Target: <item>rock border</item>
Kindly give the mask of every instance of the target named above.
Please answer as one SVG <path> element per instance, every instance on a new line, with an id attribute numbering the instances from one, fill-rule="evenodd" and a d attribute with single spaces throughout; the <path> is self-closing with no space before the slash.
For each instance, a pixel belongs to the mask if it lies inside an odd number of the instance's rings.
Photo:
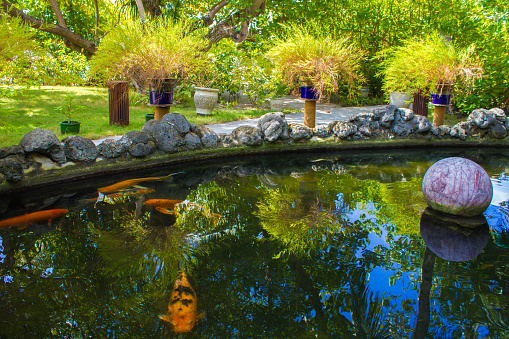
<path id="1" fill-rule="evenodd" d="M 473 145 L 479 145 L 484 141 L 491 143 L 498 140 L 497 147 L 509 134 L 509 121 L 504 111 L 498 108 L 474 110 L 465 121 L 453 126 L 435 126 L 425 117 L 414 114 L 412 110 L 389 105 L 372 111 L 355 115 L 344 121 L 334 121 L 325 126 L 319 126 L 313 129 L 300 124 L 288 124 L 282 112 L 268 113 L 259 119 L 257 127 L 241 126 L 233 130 L 231 134 L 217 134 L 208 127 L 190 124 L 183 115 L 176 113 L 166 114 L 161 121 L 151 120 L 145 123 L 141 131 L 129 131 L 118 140 L 106 139 L 97 146 L 90 140 L 77 135 L 67 137 L 61 141 L 49 130 L 37 129 L 26 134 L 18 145 L 0 148 L 0 194 L 18 189 L 89 176 L 93 173 L 108 173 L 152 166 L 158 166 L 162 163 L 176 161 L 182 163 L 208 160 L 219 157 L 229 156 L 233 153 L 251 155 L 273 152 L 284 152 L 328 150 L 372 148 L 380 147 L 379 141 L 405 141 L 404 147 L 428 147 L 430 141 L 440 142 L 442 146 L 473 146 L 466 139 L 476 140 Z M 383 148 L 401 148 L 402 144 L 394 146 L 384 143 Z M 326 143 L 314 145 L 308 141 L 331 141 Z M 267 144 L 279 146 L 268 149 L 258 147 Z M 73 164 L 67 172 L 62 169 Z M 364 141 L 361 143 L 352 143 L 348 141 Z M 375 146 L 368 141 L 379 142 Z"/>

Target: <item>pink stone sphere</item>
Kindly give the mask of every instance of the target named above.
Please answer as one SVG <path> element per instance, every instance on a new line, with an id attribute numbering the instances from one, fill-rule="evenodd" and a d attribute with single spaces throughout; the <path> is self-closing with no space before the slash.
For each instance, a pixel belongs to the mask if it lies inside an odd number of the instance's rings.
<path id="1" fill-rule="evenodd" d="M 456 157 L 442 159 L 430 167 L 425 174 L 422 186 L 424 197 L 429 207 L 437 211 L 458 216 L 469 217 L 480 215 L 489 207 L 493 194 L 493 187 L 489 176 L 483 168 L 476 163 L 467 159 Z"/>

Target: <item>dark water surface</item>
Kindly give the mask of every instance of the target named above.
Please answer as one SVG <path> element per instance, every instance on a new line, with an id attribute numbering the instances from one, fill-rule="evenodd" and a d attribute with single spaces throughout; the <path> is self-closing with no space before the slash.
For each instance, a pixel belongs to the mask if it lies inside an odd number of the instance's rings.
<path id="1" fill-rule="evenodd" d="M 27 226 L 0 229 L 0 338 L 164 338 L 168 337 L 223 338 L 509 338 L 509 151 L 483 150 L 439 151 L 426 150 L 316 154 L 287 157 L 276 156 L 241 159 L 235 162 L 181 169 L 167 168 L 102 178 L 70 187 L 52 186 L 47 189 L 0 197 L 0 220 L 39 210 L 68 209 L 69 213 L 50 221 L 40 221 Z M 492 176 L 494 200 L 476 229 L 464 229 L 456 219 L 445 220 L 428 211 L 421 190 L 422 178 L 432 163 L 449 156 L 461 156 L 476 161 Z M 175 334 L 168 323 L 159 319 L 159 315 L 168 313 L 168 304 L 179 272 L 186 272 L 197 297 L 198 311 L 206 314 L 188 334 Z M 181 171 L 170 178 L 141 182 L 134 186 L 98 195 L 98 189 L 127 179 L 163 176 Z M 150 205 L 147 201 L 153 199 L 166 202 L 165 206 Z"/>

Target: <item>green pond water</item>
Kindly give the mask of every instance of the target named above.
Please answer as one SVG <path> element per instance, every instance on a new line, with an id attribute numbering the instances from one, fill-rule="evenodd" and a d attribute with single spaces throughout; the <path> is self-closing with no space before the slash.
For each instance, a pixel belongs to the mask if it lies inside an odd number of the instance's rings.
<path id="1" fill-rule="evenodd" d="M 67 186 L 63 185 L 0 196 L 0 220 L 42 210 L 69 209 L 67 213 L 50 221 L 41 219 L 26 226 L 0 228 L 0 338 L 406 338 L 509 338 L 509 151 L 479 149 L 438 151 L 419 149 L 410 151 L 351 152 L 244 158 L 201 166 L 161 168 L 110 176 Z M 465 229 L 454 219 L 443 219 L 427 210 L 421 189 L 423 175 L 434 162 L 449 156 L 461 156 L 475 161 L 485 169 L 492 179 L 494 194 L 492 203 L 475 229 Z M 187 314 L 197 319 L 196 324 L 188 333 L 175 333 L 172 325 L 158 317 L 170 313 L 168 308 L 171 295 L 187 290 L 173 287 L 180 272 L 186 273 L 197 300 L 197 312 Z M 164 176 L 173 173 L 171 177 L 149 181 L 99 194 L 98 189 L 129 179 Z"/>

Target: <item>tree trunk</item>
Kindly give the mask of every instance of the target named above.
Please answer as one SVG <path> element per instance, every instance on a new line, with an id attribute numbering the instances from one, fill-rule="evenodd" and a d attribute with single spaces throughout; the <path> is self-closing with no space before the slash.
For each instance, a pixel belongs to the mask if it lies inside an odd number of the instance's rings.
<path id="1" fill-rule="evenodd" d="M 84 54 L 88 59 L 96 52 L 96 48 L 95 44 L 80 36 L 72 32 L 68 29 L 59 25 L 56 25 L 48 23 L 28 15 L 15 7 L 6 0 L 2 0 L 1 7 L 8 14 L 13 17 L 18 17 L 25 23 L 33 28 L 53 34 L 61 37 L 65 40 L 67 40 L 71 43 L 67 46 L 71 49 Z"/>

